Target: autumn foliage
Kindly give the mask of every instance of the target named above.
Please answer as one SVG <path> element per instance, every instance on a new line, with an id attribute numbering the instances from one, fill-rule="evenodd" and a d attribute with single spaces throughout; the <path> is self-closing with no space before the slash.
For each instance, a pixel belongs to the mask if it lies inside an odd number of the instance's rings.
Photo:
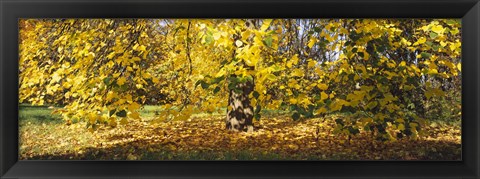
<path id="1" fill-rule="evenodd" d="M 450 19 L 253 19 L 46 19 L 20 19 L 19 102 L 35 105 L 62 105 L 53 113 L 60 114 L 66 122 L 84 121 L 91 132 L 102 126 L 130 125 L 129 120 L 141 120 L 139 110 L 146 104 L 158 105 L 160 110 L 154 117 L 154 122 L 173 121 L 186 121 L 194 114 L 202 112 L 213 112 L 234 110 L 229 99 L 234 93 L 246 95 L 244 109 L 250 108 L 251 117 L 256 120 L 271 120 L 261 115 L 264 109 L 286 111 L 292 120 L 319 118 L 333 114 L 343 114 L 325 125 L 332 125 L 332 135 L 351 137 L 359 135 L 372 137 L 380 141 L 395 140 L 403 138 L 416 139 L 424 135 L 430 120 L 460 120 L 461 76 L 461 25 L 459 20 Z M 254 130 L 262 129 L 261 122 L 253 121 Z M 242 85 L 251 86 L 252 90 L 245 94 Z"/>

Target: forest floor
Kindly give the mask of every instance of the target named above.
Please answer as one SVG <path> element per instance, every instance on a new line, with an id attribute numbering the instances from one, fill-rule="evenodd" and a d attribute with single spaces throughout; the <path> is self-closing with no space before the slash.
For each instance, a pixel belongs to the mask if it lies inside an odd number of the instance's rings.
<path id="1" fill-rule="evenodd" d="M 119 125 L 115 128 L 107 127 L 99 127 L 95 132 L 90 132 L 85 128 L 86 124 L 82 122 L 75 123 L 68 125 L 57 116 L 51 114 L 51 110 L 46 107 L 31 107 L 21 106 L 19 116 L 20 135 L 19 154 L 21 160 L 156 160 L 461 160 L 461 135 L 460 122 L 448 123 L 436 122 L 426 128 L 428 135 L 419 140 L 409 140 L 405 139 L 388 142 L 375 141 L 368 133 L 361 133 L 349 140 L 344 137 L 334 136 L 332 133 L 334 121 L 340 115 L 332 115 L 321 118 L 294 121 L 287 115 L 283 114 L 276 115 L 270 114 L 264 115 L 261 120 L 255 122 L 255 130 L 251 133 L 242 133 L 232 132 L 225 129 L 225 115 L 221 114 L 205 115 L 196 115 L 185 121 L 174 121 L 155 123 L 150 122 L 157 107 L 151 106 L 145 107 L 142 112 L 142 120 L 129 120 L 127 125 Z"/>

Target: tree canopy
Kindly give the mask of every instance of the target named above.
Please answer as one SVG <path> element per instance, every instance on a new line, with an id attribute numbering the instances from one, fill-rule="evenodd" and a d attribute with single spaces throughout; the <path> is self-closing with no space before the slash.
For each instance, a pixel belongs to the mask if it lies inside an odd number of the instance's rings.
<path id="1" fill-rule="evenodd" d="M 351 113 L 348 117 L 336 119 L 335 133 L 343 135 L 354 135 L 361 132 L 373 132 L 379 140 L 394 140 L 404 137 L 417 137 L 422 134 L 422 127 L 433 118 L 443 118 L 438 111 L 448 111 L 448 117 L 460 118 L 461 72 L 461 21 L 456 19 L 30 19 L 20 20 L 19 101 L 35 105 L 60 104 L 65 106 L 55 112 L 61 114 L 65 120 L 87 121 L 89 130 L 94 130 L 100 125 L 128 125 L 128 119 L 139 119 L 138 109 L 147 104 L 159 104 L 163 110 L 156 117 L 156 121 L 175 120 L 187 120 L 194 112 L 205 111 L 232 110 L 227 96 L 245 93 L 245 84 L 252 86 L 245 95 L 254 119 L 260 120 L 262 109 L 276 109 L 290 111 L 292 120 L 305 119 L 332 113 Z"/>

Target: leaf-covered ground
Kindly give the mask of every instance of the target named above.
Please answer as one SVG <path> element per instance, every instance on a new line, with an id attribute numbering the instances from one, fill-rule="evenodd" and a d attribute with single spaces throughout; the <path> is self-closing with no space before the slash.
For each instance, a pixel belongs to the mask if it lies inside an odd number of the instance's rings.
<path id="1" fill-rule="evenodd" d="M 440 123 L 434 123 L 426 128 L 429 135 L 419 140 L 399 140 L 391 142 L 383 142 L 372 140 L 368 134 L 362 134 L 348 140 L 342 137 L 332 135 L 334 121 L 339 115 L 333 115 L 322 118 L 294 121 L 286 115 L 268 116 L 259 121 L 255 121 L 255 131 L 251 133 L 238 133 L 225 130 L 224 115 L 197 115 L 186 121 L 174 121 L 155 123 L 150 122 L 152 113 L 143 113 L 143 120 L 129 120 L 129 125 L 120 125 L 115 128 L 101 127 L 93 133 L 86 131 L 85 124 L 80 122 L 67 125 L 57 117 L 52 117 L 45 108 L 30 107 L 21 109 L 20 114 L 20 159 L 51 159 L 124 160 L 461 160 L 461 134 L 459 125 Z"/>

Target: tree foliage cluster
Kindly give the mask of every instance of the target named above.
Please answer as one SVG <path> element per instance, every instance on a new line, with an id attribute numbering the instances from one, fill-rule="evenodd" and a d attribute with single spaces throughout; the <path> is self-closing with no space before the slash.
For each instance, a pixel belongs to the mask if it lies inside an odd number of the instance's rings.
<path id="1" fill-rule="evenodd" d="M 193 114 L 201 111 L 213 112 L 227 108 L 235 117 L 227 116 L 227 126 L 235 130 L 243 130 L 253 123 L 252 119 L 261 119 L 262 109 L 290 110 L 292 120 L 316 117 L 339 112 L 352 114 L 335 120 L 335 134 L 348 136 L 370 131 L 379 140 L 394 140 L 405 137 L 415 138 L 422 135 L 422 130 L 428 121 L 441 118 L 460 120 L 461 76 L 461 21 L 456 19 L 160 19 L 29 19 L 20 21 L 19 101 L 33 105 L 60 104 L 65 106 L 55 112 L 61 114 L 66 121 L 87 121 L 89 129 L 94 130 L 99 125 L 128 125 L 128 119 L 140 119 L 138 111 L 145 104 L 161 105 L 162 110 L 156 117 L 156 121 L 173 120 L 186 120 Z"/>

